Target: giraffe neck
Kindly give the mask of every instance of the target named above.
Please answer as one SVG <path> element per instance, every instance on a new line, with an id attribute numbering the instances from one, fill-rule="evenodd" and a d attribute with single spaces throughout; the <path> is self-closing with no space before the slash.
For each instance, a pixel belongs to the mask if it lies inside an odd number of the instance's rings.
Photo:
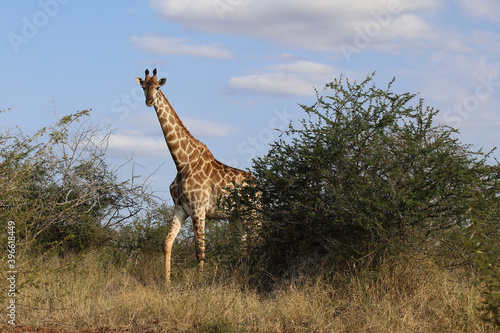
<path id="1" fill-rule="evenodd" d="M 157 90 L 153 103 L 155 109 L 169 150 L 176 165 L 178 172 L 184 171 L 188 172 L 194 168 L 202 156 L 208 149 L 205 145 L 193 137 L 184 125 L 161 90 Z"/>

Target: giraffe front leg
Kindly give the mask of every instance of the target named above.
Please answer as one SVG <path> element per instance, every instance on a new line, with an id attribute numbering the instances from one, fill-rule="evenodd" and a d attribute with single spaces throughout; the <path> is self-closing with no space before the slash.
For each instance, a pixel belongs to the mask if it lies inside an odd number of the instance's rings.
<path id="1" fill-rule="evenodd" d="M 165 277 L 166 285 L 170 285 L 171 271 L 171 256 L 172 248 L 174 241 L 178 234 L 181 228 L 181 221 L 185 221 L 186 215 L 180 209 L 174 208 L 174 217 L 168 233 L 165 240 L 164 245 L 165 272 Z"/>
<path id="2" fill-rule="evenodd" d="M 205 216 L 203 213 L 193 217 L 193 226 L 195 237 L 195 247 L 196 257 L 198 264 L 198 272 L 201 273 L 203 272 L 203 268 L 205 256 L 205 238 L 204 240 L 205 232 Z"/>

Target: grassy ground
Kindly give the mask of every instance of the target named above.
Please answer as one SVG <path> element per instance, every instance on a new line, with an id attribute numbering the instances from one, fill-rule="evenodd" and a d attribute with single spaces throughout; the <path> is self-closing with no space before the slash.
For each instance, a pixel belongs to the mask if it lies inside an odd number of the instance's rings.
<path id="1" fill-rule="evenodd" d="M 107 328 L 136 331 L 161 332 L 498 332 L 495 328 L 481 321 L 476 311 L 481 302 L 479 294 L 471 281 L 471 274 L 441 269 L 429 261 L 402 261 L 385 263 L 378 275 L 366 272 L 353 276 L 342 274 L 327 278 L 320 277 L 299 282 L 283 282 L 271 292 L 263 293 L 250 289 L 241 272 L 221 272 L 213 267 L 200 279 L 193 270 L 176 267 L 175 280 L 170 288 L 163 287 L 162 262 L 161 257 L 140 259 L 118 267 L 102 259 L 102 254 L 95 253 L 80 257 L 19 259 L 24 263 L 18 270 L 17 324 L 35 327 L 58 327 L 73 330 L 77 328 L 86 329 Z M 2 303 L 6 304 L 7 290 L 2 290 Z M 7 318 L 4 305 L 1 318 Z"/>

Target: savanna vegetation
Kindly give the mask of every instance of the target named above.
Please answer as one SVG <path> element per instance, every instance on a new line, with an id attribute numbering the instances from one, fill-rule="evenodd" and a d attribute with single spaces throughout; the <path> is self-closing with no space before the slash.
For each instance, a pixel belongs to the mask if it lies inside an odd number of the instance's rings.
<path id="1" fill-rule="evenodd" d="M 392 81 L 383 90 L 373 85 L 373 75 L 360 82 L 351 82 L 341 77 L 317 93 L 317 102 L 310 106 L 301 105 L 305 119 L 289 126 L 264 156 L 256 159 L 250 172 L 255 176 L 255 186 L 238 188 L 220 203 L 240 215 L 242 223 L 239 228 L 229 227 L 226 221 L 210 221 L 207 226 L 207 271 L 201 276 L 196 273 L 193 236 L 189 225 L 184 226 L 174 246 L 172 286 L 164 286 L 162 244 L 172 218 L 172 208 L 156 199 L 145 182 L 134 174 L 124 178 L 121 168 L 108 165 L 105 158 L 109 130 L 88 124 L 89 110 L 60 118 L 53 126 L 29 136 L 13 128 L 0 133 L 0 233 L 3 246 L 1 280 L 7 281 L 10 237 L 15 235 L 16 295 L 16 324 L 34 327 L 56 327 L 69 330 L 106 328 L 149 332 L 495 332 L 500 328 L 500 165 L 492 152 L 484 152 L 460 141 L 458 130 L 435 123 L 438 112 L 410 93 L 395 93 Z M 5 283 L 0 291 L 2 328 L 8 328 L 9 283 Z M 15 233 L 9 233 L 9 221 L 14 221 Z"/>

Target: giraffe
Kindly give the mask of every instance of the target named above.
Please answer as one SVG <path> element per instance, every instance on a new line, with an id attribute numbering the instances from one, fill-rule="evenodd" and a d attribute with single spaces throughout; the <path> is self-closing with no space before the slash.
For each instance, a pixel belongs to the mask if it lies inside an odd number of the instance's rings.
<path id="1" fill-rule="evenodd" d="M 204 144 L 193 137 L 184 125 L 165 96 L 160 89 L 166 82 L 165 77 L 157 81 L 157 72 L 155 68 L 152 77 L 149 76 L 149 69 L 145 70 L 145 79 L 137 77 L 137 81 L 144 91 L 147 107 L 154 106 L 169 150 L 177 169 L 177 174 L 170 187 L 170 191 L 174 204 L 174 216 L 171 226 L 164 243 L 165 282 L 169 286 L 171 271 L 171 254 L 174 241 L 187 217 L 191 217 L 195 236 L 195 252 L 198 264 L 198 271 L 202 272 L 205 256 L 205 242 L 204 238 L 206 218 L 227 218 L 227 215 L 221 214 L 217 207 L 218 201 L 227 188 L 232 188 L 236 184 L 244 184 L 246 180 L 253 177 L 247 172 L 228 166 L 218 161 Z"/>

